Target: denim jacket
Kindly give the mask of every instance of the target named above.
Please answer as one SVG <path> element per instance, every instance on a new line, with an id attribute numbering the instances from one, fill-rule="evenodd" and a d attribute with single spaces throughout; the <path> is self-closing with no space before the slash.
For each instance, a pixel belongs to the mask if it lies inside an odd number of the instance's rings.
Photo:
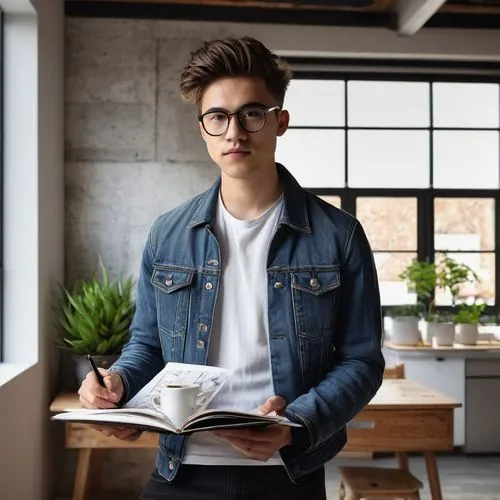
<path id="1" fill-rule="evenodd" d="M 271 369 L 275 394 L 283 397 L 287 403 L 284 414 L 291 420 L 302 424 L 302 428 L 293 428 L 292 443 L 280 450 L 288 475 L 295 482 L 336 455 L 346 443 L 346 425 L 372 398 L 382 382 L 384 361 L 381 350 L 382 322 L 377 275 L 370 247 L 362 227 L 354 217 L 304 190 L 282 165 L 276 164 L 284 190 L 283 210 L 268 251 L 267 273 L 269 337 Z M 222 266 L 219 244 L 211 229 L 220 186 L 220 178 L 208 190 L 158 218 L 151 229 L 144 251 L 137 287 L 137 309 L 131 328 L 131 338 L 113 367 L 121 376 L 125 391 L 123 400 L 128 400 L 170 361 L 200 364 L 206 364 Z M 174 478 L 182 461 L 185 437 L 171 434 L 161 434 L 157 469 L 168 481 Z"/>

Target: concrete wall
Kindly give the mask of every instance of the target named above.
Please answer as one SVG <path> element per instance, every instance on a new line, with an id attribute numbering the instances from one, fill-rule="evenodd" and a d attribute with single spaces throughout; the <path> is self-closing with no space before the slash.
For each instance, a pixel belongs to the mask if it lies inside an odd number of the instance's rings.
<path id="1" fill-rule="evenodd" d="M 66 25 L 66 176 L 67 216 L 66 226 L 67 278 L 69 282 L 95 270 L 99 253 L 113 273 L 136 274 L 142 247 L 149 227 L 156 215 L 175 206 L 208 186 L 218 173 L 208 157 L 198 131 L 195 107 L 181 102 L 178 90 L 178 78 L 189 53 L 204 39 L 236 34 L 251 34 L 279 53 L 290 54 L 375 56 L 379 53 L 386 57 L 428 57 L 454 59 L 489 60 L 500 59 L 500 32 L 468 32 L 465 45 L 463 33 L 455 30 L 429 30 L 411 38 L 401 38 L 389 30 L 283 26 L 193 22 L 90 19 L 70 18 Z"/>
<path id="2" fill-rule="evenodd" d="M 400 38 L 388 30 L 234 24 L 192 22 L 148 21 L 70 18 L 66 23 L 65 147 L 66 151 L 66 278 L 68 282 L 94 272 L 99 254 L 114 274 L 137 275 L 140 256 L 147 232 L 155 217 L 208 187 L 219 171 L 208 157 L 198 133 L 195 108 L 181 102 L 178 90 L 178 77 L 189 54 L 202 40 L 234 34 L 248 34 L 259 38 L 272 49 L 285 55 L 377 56 L 405 58 L 426 57 L 449 59 L 500 60 L 500 34 L 492 31 L 463 33 L 456 31 L 429 30 L 411 38 Z M 155 456 L 151 451 L 111 452 L 104 471 L 104 487 L 135 493 L 149 473 Z M 59 486 L 60 494 L 70 493 L 74 471 L 75 452 L 67 452 L 66 467 Z"/>
<path id="3" fill-rule="evenodd" d="M 63 280 L 64 247 L 63 116 L 63 0 L 37 0 L 38 17 L 28 1 L 17 0 L 5 9 L 4 84 L 5 101 L 4 170 L 6 195 L 4 199 L 4 263 L 3 275 L 5 296 L 2 311 L 6 338 L 5 363 L 0 363 L 0 375 L 9 367 L 23 373 L 7 382 L 0 377 L 0 498 L 7 500 L 39 500 L 52 498 L 56 479 L 60 468 L 62 436 L 60 430 L 49 419 L 48 407 L 56 389 L 57 375 L 57 353 L 53 345 L 54 332 L 51 305 L 55 283 Z M 22 371 L 26 363 L 32 367 Z"/>

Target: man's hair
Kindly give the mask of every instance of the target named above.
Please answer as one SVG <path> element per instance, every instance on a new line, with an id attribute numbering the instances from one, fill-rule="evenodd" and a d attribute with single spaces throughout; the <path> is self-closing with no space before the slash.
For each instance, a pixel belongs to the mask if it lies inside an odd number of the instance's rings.
<path id="1" fill-rule="evenodd" d="M 291 78 L 291 70 L 285 61 L 270 51 L 259 41 L 250 37 L 218 39 L 204 42 L 200 47 L 192 52 L 181 75 L 180 88 L 182 97 L 185 101 L 199 105 L 205 90 L 209 85 L 218 79 L 226 77 L 259 77 L 263 79 L 269 92 L 279 101 L 282 106 L 285 94 Z"/>

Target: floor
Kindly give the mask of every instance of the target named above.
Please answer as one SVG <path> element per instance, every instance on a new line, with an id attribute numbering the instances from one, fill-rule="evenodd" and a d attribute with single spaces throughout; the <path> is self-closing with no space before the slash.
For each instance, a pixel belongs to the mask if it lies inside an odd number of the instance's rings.
<path id="1" fill-rule="evenodd" d="M 444 500 L 500 500 L 500 456 L 473 456 L 467 457 L 463 455 L 441 455 L 438 459 L 438 463 Z M 340 464 L 393 466 L 394 460 L 390 458 L 378 458 L 369 461 L 355 460 L 335 460 L 327 464 L 327 484 L 328 500 L 336 500 L 338 496 L 338 482 L 337 465 Z M 423 459 L 418 456 L 411 456 L 410 461 L 410 466 L 412 473 L 422 480 L 425 485 L 421 492 L 421 500 L 431 500 L 426 482 L 425 465 Z M 122 491 L 113 493 L 108 490 L 105 494 L 97 496 L 92 495 L 91 500 L 137 500 L 138 492 Z M 55 500 L 70 500 L 70 497 L 60 497 Z"/>

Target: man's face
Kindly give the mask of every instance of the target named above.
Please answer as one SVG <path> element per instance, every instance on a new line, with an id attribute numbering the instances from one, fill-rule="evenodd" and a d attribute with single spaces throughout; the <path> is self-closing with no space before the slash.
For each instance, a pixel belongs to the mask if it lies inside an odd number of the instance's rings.
<path id="1" fill-rule="evenodd" d="M 241 127 L 236 115 L 231 117 L 227 131 L 219 136 L 213 136 L 207 133 L 200 122 L 200 131 L 206 143 L 208 152 L 213 161 L 221 168 L 222 174 L 237 179 L 249 179 L 258 174 L 264 174 L 274 168 L 274 158 L 277 136 L 281 136 L 287 129 L 289 119 L 288 112 L 276 110 L 265 114 L 265 126 L 257 132 L 248 132 Z M 200 115 L 212 110 L 234 113 L 242 109 L 259 107 L 263 109 L 267 109 L 280 104 L 268 91 L 263 80 L 259 78 L 247 77 L 229 77 L 217 80 L 206 88 L 200 103 Z M 224 120 L 224 114 L 215 115 L 214 122 Z M 249 113 L 249 123 L 254 118 Z"/>

